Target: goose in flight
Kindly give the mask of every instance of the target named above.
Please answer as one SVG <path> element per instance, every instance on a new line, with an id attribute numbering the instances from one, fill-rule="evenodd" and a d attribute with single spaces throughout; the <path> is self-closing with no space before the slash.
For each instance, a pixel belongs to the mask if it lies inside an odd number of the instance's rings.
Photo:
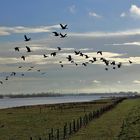
<path id="1" fill-rule="evenodd" d="M 59 36 L 59 33 L 57 32 L 51 32 L 55 35 L 53 36 Z"/>
<path id="2" fill-rule="evenodd" d="M 31 52 L 31 51 L 30 47 L 26 46 L 27 52 Z"/>
<path id="3" fill-rule="evenodd" d="M 14 47 L 15 51 L 19 51 L 19 47 L 15 47 L 15 49 Z"/>
<path id="4" fill-rule="evenodd" d="M 87 55 L 85 55 L 85 58 L 88 59 L 90 57 Z"/>
<path id="5" fill-rule="evenodd" d="M 63 38 L 67 37 L 67 34 L 64 34 L 60 33 L 60 37 L 61 36 L 60 38 Z"/>
<path id="6" fill-rule="evenodd" d="M 29 38 L 25 35 L 24 34 L 25 41 L 30 41 L 32 39 L 30 38 Z"/>
<path id="7" fill-rule="evenodd" d="M 129 63 L 132 64 L 132 61 L 129 60 Z"/>
<path id="8" fill-rule="evenodd" d="M 85 55 L 81 52 L 80 51 L 80 56 L 84 57 L 83 56 Z"/>
<path id="9" fill-rule="evenodd" d="M 71 63 L 74 63 L 73 59 L 72 61 L 71 59 Z"/>
<path id="10" fill-rule="evenodd" d="M 50 56 L 54 56 L 55 57 L 56 56 L 56 52 L 54 52 L 50 54 L 52 55 Z"/>
<path id="11" fill-rule="evenodd" d="M 11 76 L 15 76 L 16 74 L 16 72 L 12 72 L 11 75 Z"/>
<path id="12" fill-rule="evenodd" d="M 82 63 L 83 66 L 87 66 L 87 64 L 86 63 Z"/>
<path id="13" fill-rule="evenodd" d="M 22 66 L 17 67 L 20 68 L 22 68 Z"/>
<path id="14" fill-rule="evenodd" d="M 34 66 L 30 66 L 30 68 L 34 68 Z"/>
<path id="15" fill-rule="evenodd" d="M 8 80 L 9 76 L 6 76 L 5 80 Z"/>
<path id="16" fill-rule="evenodd" d="M 95 57 L 92 58 L 94 59 L 92 60 L 97 61 L 97 58 Z"/>
<path id="17" fill-rule="evenodd" d="M 113 61 L 109 64 L 113 65 L 116 65 L 115 61 Z"/>
<path id="18" fill-rule="evenodd" d="M 106 71 L 108 71 L 108 68 L 105 68 Z"/>
<path id="19" fill-rule="evenodd" d="M 25 56 L 21 56 L 21 57 L 25 62 Z"/>
<path id="20" fill-rule="evenodd" d="M 119 69 L 122 65 L 121 61 L 117 66 L 118 66 Z"/>
<path id="21" fill-rule="evenodd" d="M 62 49 L 59 47 L 57 47 L 58 51 L 60 51 Z"/>
<path id="22" fill-rule="evenodd" d="M 105 60 L 102 61 L 106 64 L 107 67 L 109 65 L 109 61 L 105 59 Z"/>
<path id="23" fill-rule="evenodd" d="M 31 71 L 32 69 L 31 68 L 26 71 Z"/>
<path id="24" fill-rule="evenodd" d="M 61 29 L 65 30 L 63 29 L 69 29 L 67 27 L 67 23 L 66 25 L 60 24 L 61 28 Z"/>
<path id="25" fill-rule="evenodd" d="M 94 63 L 94 61 L 93 60 L 89 60 L 89 62 Z"/>
<path id="26" fill-rule="evenodd" d="M 45 54 L 43 54 L 44 58 L 49 57 Z"/>
<path id="27" fill-rule="evenodd" d="M 102 55 L 102 51 L 97 51 L 97 55 L 98 54 Z"/>
<path id="28" fill-rule="evenodd" d="M 68 57 L 65 57 L 69 60 L 67 61 L 72 61 L 72 59 L 71 55 L 68 55 Z"/>
<path id="29" fill-rule="evenodd" d="M 75 55 L 79 55 L 80 53 L 80 51 L 74 51 Z"/>

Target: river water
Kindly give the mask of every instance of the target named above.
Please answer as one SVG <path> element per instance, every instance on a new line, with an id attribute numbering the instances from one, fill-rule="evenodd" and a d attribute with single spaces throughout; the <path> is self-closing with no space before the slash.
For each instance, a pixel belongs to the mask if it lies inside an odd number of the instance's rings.
<path id="1" fill-rule="evenodd" d="M 74 96 L 70 95 L 72 96 L 67 96 L 51 97 L 39 97 L 23 98 L 8 98 L 0 99 L 0 109 L 5 108 L 21 106 L 32 105 L 47 104 L 63 103 L 73 102 L 77 102 L 88 101 L 97 100 L 102 98 L 102 96 L 98 95 L 100 96 L 96 95 L 79 95 L 81 96 L 75 95 Z M 107 98 L 110 96 L 105 96 L 105 98 Z"/>

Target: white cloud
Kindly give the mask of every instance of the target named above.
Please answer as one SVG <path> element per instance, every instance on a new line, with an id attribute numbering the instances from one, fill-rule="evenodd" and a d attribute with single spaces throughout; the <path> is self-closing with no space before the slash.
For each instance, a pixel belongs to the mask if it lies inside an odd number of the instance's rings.
<path id="1" fill-rule="evenodd" d="M 89 14 L 88 12 L 89 16 L 99 18 L 103 17 L 94 12 L 89 12 Z"/>
<path id="2" fill-rule="evenodd" d="M 126 17 L 126 13 L 124 12 L 122 13 L 121 13 L 120 17 L 123 17 L 121 18 Z"/>
<path id="3" fill-rule="evenodd" d="M 0 36 L 3 36 L 10 35 L 10 33 L 1 29 L 0 30 Z"/>
<path id="4" fill-rule="evenodd" d="M 129 11 L 132 17 L 136 18 L 140 18 L 140 7 L 139 7 L 136 5 L 131 5 L 131 9 L 130 7 Z"/>
<path id="5" fill-rule="evenodd" d="M 76 11 L 76 6 L 74 5 L 70 6 L 69 9 L 70 13 L 74 14 Z"/>
<path id="6" fill-rule="evenodd" d="M 45 26 L 31 27 L 17 26 L 14 27 L 0 26 L 0 36 L 9 35 L 15 33 L 36 33 L 49 32 L 54 31 L 52 30 L 57 29 L 61 27 L 58 25 L 54 25 L 52 26 Z"/>
<path id="7" fill-rule="evenodd" d="M 58 61 L 63 61 L 63 64 L 72 64 L 65 58 L 69 55 L 71 55 L 75 62 L 79 64 L 81 64 L 86 61 L 88 60 L 85 60 L 85 57 L 77 56 L 73 53 L 75 52 L 65 52 L 61 51 L 63 52 L 58 53 L 56 57 L 53 57 L 47 54 L 50 57 L 48 57 L 45 59 L 44 59 L 42 54 L 34 54 L 34 53 L 33 51 L 30 55 L 26 56 L 26 61 L 24 61 L 21 59 L 19 54 L 16 56 L 14 56 L 0 57 L 0 64 L 5 64 L 24 63 L 43 64 L 57 64 L 60 62 Z M 120 57 L 118 56 L 122 56 L 125 54 L 121 54 L 110 52 L 103 52 L 103 57 L 104 57 L 109 60 L 115 60 L 117 61 L 119 59 L 119 61 L 128 62 L 128 60 L 123 60 L 123 58 L 118 58 Z M 84 54 L 86 54 L 90 57 L 92 57 L 88 59 L 91 59 L 93 57 L 97 57 L 98 60 L 100 60 L 100 57 L 102 57 L 95 52 L 87 52 Z M 98 61 L 94 64 L 100 64 L 102 65 L 103 63 L 101 61 Z M 140 63 L 140 58 L 136 58 L 138 59 L 137 62 Z M 36 49 L 38 49 L 37 47 Z"/>
<path id="8" fill-rule="evenodd" d="M 140 80 L 134 80 L 133 83 L 136 84 L 140 84 Z"/>
<path id="9" fill-rule="evenodd" d="M 140 35 L 140 29 L 132 29 L 130 30 L 119 31 L 111 32 L 89 32 L 79 33 L 73 32 L 69 33 L 69 36 L 86 37 L 115 37 L 119 36 L 117 37 L 121 36 L 119 37 L 124 36 L 129 36 Z"/>
<path id="10" fill-rule="evenodd" d="M 127 42 L 123 43 L 118 43 L 106 44 L 104 45 L 108 45 L 119 46 L 124 46 L 131 45 L 140 46 L 140 42 Z"/>
<path id="11" fill-rule="evenodd" d="M 127 17 L 125 16 L 129 16 L 133 18 L 138 19 L 140 18 L 140 7 L 138 7 L 138 6 L 133 4 L 133 6 L 132 4 L 129 10 L 130 11 L 124 12 L 122 12 L 120 16 L 122 18 Z"/>
<path id="12" fill-rule="evenodd" d="M 100 84 L 101 82 L 102 81 L 95 80 L 91 81 L 96 84 Z"/>
<path id="13" fill-rule="evenodd" d="M 120 82 L 122 81 L 117 81 L 118 84 L 122 83 Z"/>

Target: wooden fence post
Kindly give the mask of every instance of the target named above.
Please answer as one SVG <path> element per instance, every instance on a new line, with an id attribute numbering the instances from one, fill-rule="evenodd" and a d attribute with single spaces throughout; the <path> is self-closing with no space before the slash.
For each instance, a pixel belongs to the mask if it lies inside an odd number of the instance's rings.
<path id="1" fill-rule="evenodd" d="M 75 119 L 73 121 L 73 132 L 77 132 L 76 131 Z"/>
<path id="2" fill-rule="evenodd" d="M 57 137 L 56 135 L 57 140 L 59 140 L 59 129 L 57 129 Z"/>
<path id="3" fill-rule="evenodd" d="M 80 129 L 82 126 L 82 117 L 80 117 Z"/>
<path id="4" fill-rule="evenodd" d="M 87 114 L 85 114 L 86 126 L 88 123 L 88 118 Z"/>
<path id="5" fill-rule="evenodd" d="M 63 129 L 64 135 L 63 134 L 63 139 L 65 139 L 67 134 L 67 124 L 65 124 Z"/>
<path id="6" fill-rule="evenodd" d="M 73 134 L 72 133 L 71 122 L 69 124 L 69 135 Z"/>
<path id="7" fill-rule="evenodd" d="M 49 133 L 49 140 L 51 140 L 51 133 Z"/>
<path id="8" fill-rule="evenodd" d="M 79 128 L 79 119 L 77 119 L 77 129 L 76 129 L 78 132 Z"/>

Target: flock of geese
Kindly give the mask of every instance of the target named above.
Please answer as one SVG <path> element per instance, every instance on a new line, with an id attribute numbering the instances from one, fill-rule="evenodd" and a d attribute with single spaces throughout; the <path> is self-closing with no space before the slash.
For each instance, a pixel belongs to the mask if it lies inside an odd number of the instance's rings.
<path id="1" fill-rule="evenodd" d="M 100 61 L 100 62 L 104 63 L 105 67 L 105 71 L 108 71 L 110 67 L 109 66 L 111 66 L 111 68 L 115 70 L 115 69 L 123 67 L 122 66 L 122 62 L 117 62 L 113 60 L 114 61 L 110 60 L 107 60 L 107 59 L 103 57 L 103 52 L 101 51 L 97 51 L 96 54 L 101 56 L 101 57 L 91 57 L 88 55 L 79 50 L 77 50 L 75 49 L 73 53 L 74 53 L 75 56 L 78 56 L 84 58 L 85 61 L 81 63 L 80 64 L 76 62 L 72 56 L 73 55 L 68 55 L 66 58 L 66 60 L 72 64 L 74 64 L 76 66 L 81 65 L 86 67 L 88 64 L 92 64 L 96 62 L 96 61 Z M 59 52 L 63 50 L 61 47 L 57 47 L 57 51 L 51 52 L 49 55 L 43 54 L 42 55 L 43 58 L 54 57 L 56 57 Z M 5 79 L 6 81 L 9 80 L 10 77 L 16 76 L 17 73 L 15 72 L 11 72 L 8 76 L 7 74 L 4 80 L 2 80 L 0 80 L 0 84 L 3 84 Z M 63 34 L 61 32 L 59 33 L 55 31 L 53 32 L 52 32 L 54 36 L 58 37 L 63 38 L 67 37 L 67 33 Z M 26 35 L 24 35 L 24 39 L 26 39 L 23 41 L 27 42 L 31 41 L 31 38 Z M 64 30 L 68 29 L 67 26 L 67 24 L 63 25 L 65 24 L 60 24 L 61 29 Z M 32 51 L 32 49 L 30 47 L 26 46 L 25 45 L 26 49 L 27 53 L 33 52 Z M 20 52 L 20 47 L 16 47 L 14 48 L 15 52 Z M 26 56 L 24 55 L 23 54 L 20 58 L 24 61 L 26 61 Z M 63 61 L 59 61 L 60 66 L 63 68 L 64 66 Z M 39 70 L 38 68 L 36 71 L 41 73 L 42 75 L 46 73 L 47 72 L 41 72 L 40 68 Z M 30 68 L 26 71 L 31 71 L 34 67 L 35 66 L 30 66 Z M 130 64 L 134 63 L 130 60 L 128 60 L 128 63 Z M 21 75 L 22 77 L 26 75 L 23 72 Z M 20 69 L 24 66 L 18 66 L 19 70 Z"/>

